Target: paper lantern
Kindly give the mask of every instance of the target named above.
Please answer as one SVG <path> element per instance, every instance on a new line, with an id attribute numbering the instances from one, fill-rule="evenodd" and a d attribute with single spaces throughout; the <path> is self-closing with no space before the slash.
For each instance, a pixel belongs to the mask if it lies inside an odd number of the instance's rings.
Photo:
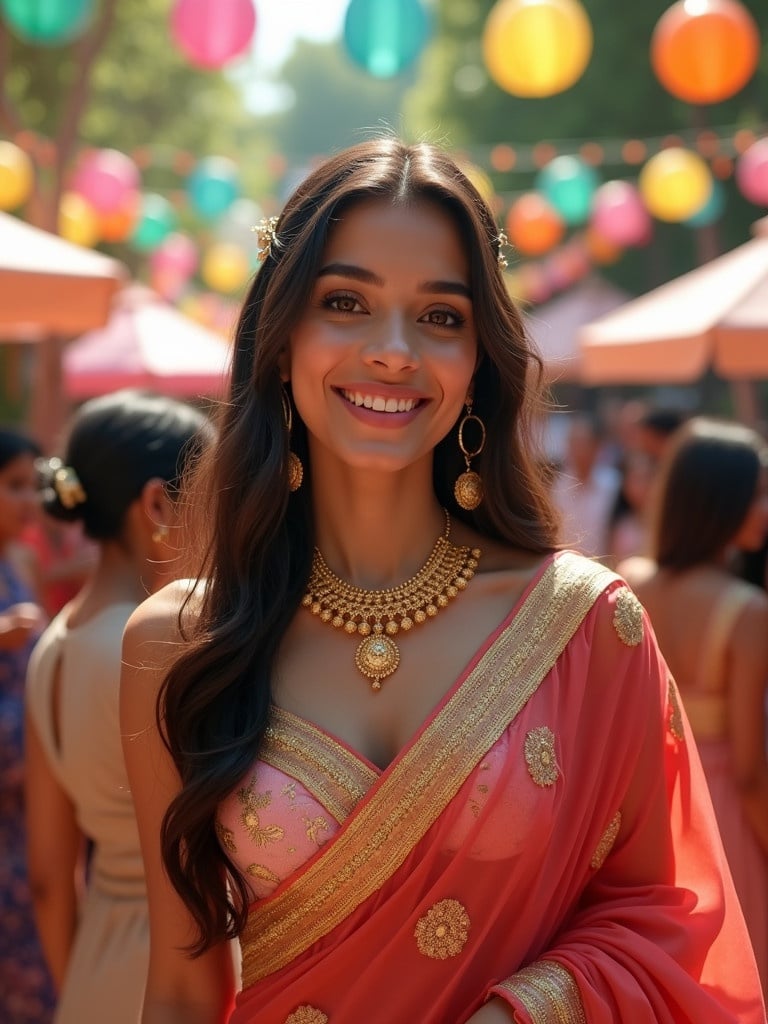
<path id="1" fill-rule="evenodd" d="M 710 104 L 728 99 L 745 86 L 757 68 L 760 52 L 760 39 L 757 25 L 748 10 L 737 0 L 678 0 L 661 15 L 655 27 L 651 42 L 651 62 L 655 73 L 664 88 L 677 98 L 693 104 Z"/>
<path id="2" fill-rule="evenodd" d="M 253 0 L 177 0 L 171 14 L 171 32 L 175 42 L 191 63 L 206 69 L 220 68 L 243 53 L 251 42 L 256 27 L 256 16 Z"/>
<path id="3" fill-rule="evenodd" d="M 739 158 L 736 168 L 736 182 L 743 195 L 750 201 L 758 205 L 768 206 L 768 136 L 754 142 Z"/>
<path id="4" fill-rule="evenodd" d="M 177 219 L 175 211 L 166 198 L 156 194 L 148 193 L 141 196 L 136 222 L 130 238 L 131 244 L 141 251 L 149 252 L 157 248 L 176 227 Z"/>
<path id="5" fill-rule="evenodd" d="M 150 254 L 149 261 L 151 270 L 156 273 L 172 275 L 182 281 L 188 280 L 196 270 L 198 263 L 198 249 L 194 242 L 187 236 L 181 233 L 172 233 Z"/>
<path id="6" fill-rule="evenodd" d="M 141 205 L 141 196 L 135 192 L 130 192 L 124 198 L 120 207 L 112 213 L 99 215 L 99 234 L 101 239 L 110 243 L 117 243 L 125 241 L 131 234 L 136 225 Z"/>
<path id="7" fill-rule="evenodd" d="M 600 185 L 594 193 L 590 223 L 599 236 L 616 245 L 623 247 L 641 245 L 648 239 L 651 228 L 650 216 L 638 191 L 630 182 L 615 180 Z"/>
<path id="8" fill-rule="evenodd" d="M 430 32 L 430 19 L 421 0 L 351 0 L 346 13 L 343 30 L 343 39 L 345 47 L 352 60 L 372 76 L 384 79 L 396 76 L 416 60 L 427 42 Z"/>
<path id="9" fill-rule="evenodd" d="M 695 214 L 684 221 L 686 226 L 694 228 L 706 227 L 720 219 L 725 209 L 726 203 L 726 190 L 719 181 L 713 180 L 711 193 L 709 198 L 702 208 Z"/>
<path id="10" fill-rule="evenodd" d="M 71 190 L 82 195 L 97 212 L 104 215 L 117 212 L 126 201 L 129 195 L 140 188 L 140 175 L 135 163 L 126 155 L 110 148 L 87 152 L 80 161 L 75 172 L 71 185 Z"/>
<path id="11" fill-rule="evenodd" d="M 537 193 L 532 192 L 523 195 L 512 204 L 508 213 L 505 226 L 510 242 L 522 255 L 529 256 L 541 255 L 555 246 L 563 237 L 565 230 L 564 222 L 558 213 L 544 197 Z"/>
<path id="12" fill-rule="evenodd" d="M 24 151 L 14 144 L 8 141 L 0 141 L 0 210 L 13 210 L 25 203 L 31 193 L 34 182 L 34 172 L 32 162 Z"/>
<path id="13" fill-rule="evenodd" d="M 187 180 L 187 191 L 192 208 L 204 219 L 214 219 L 226 212 L 238 196 L 240 191 L 240 183 L 237 168 L 233 161 L 223 157 L 208 157 L 198 163 Z"/>
<path id="14" fill-rule="evenodd" d="M 67 192 L 62 195 L 59 206 L 58 223 L 58 230 L 61 237 L 75 244 L 87 247 L 93 247 L 99 240 L 99 221 L 98 214 L 86 199 L 77 192 Z"/>
<path id="15" fill-rule="evenodd" d="M 500 0 L 491 10 L 484 28 L 482 41 L 484 60 L 490 76 L 501 89 L 519 97 L 548 97 L 569 88 L 580 78 L 587 66 L 591 55 L 593 38 L 590 20 L 578 0 Z"/>
<path id="16" fill-rule="evenodd" d="M 537 175 L 535 183 L 536 189 L 544 195 L 568 225 L 578 225 L 587 220 L 590 212 L 593 196 L 599 182 L 597 175 L 593 168 L 575 156 L 558 156 L 545 166 Z"/>
<path id="17" fill-rule="evenodd" d="M 76 37 L 86 29 L 93 14 L 96 0 L 0 0 L 0 11 L 11 28 L 22 38 L 29 42 L 52 45 L 65 43 Z"/>
<path id="18" fill-rule="evenodd" d="M 639 188 L 647 208 L 654 216 L 663 221 L 678 222 L 686 220 L 701 210 L 709 199 L 712 189 L 712 177 L 706 163 L 694 152 L 678 147 L 672 147 L 663 150 L 651 157 L 644 166 L 639 177 Z"/>
<path id="19" fill-rule="evenodd" d="M 251 269 L 248 254 L 238 246 L 226 243 L 216 243 L 208 248 L 204 256 L 201 271 L 201 277 L 208 286 L 216 291 L 228 293 L 233 292 L 242 287 L 248 278 Z"/>

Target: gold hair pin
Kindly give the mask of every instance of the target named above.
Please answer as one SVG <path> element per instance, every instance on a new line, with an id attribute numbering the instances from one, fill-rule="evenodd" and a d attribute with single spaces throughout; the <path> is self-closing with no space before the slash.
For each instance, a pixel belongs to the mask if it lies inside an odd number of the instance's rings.
<path id="1" fill-rule="evenodd" d="M 86 501 L 86 495 L 78 476 L 72 467 L 64 466 L 60 459 L 52 457 L 49 461 L 49 467 L 53 474 L 53 486 L 60 502 L 66 509 L 70 510 Z"/>
<path id="2" fill-rule="evenodd" d="M 264 218 L 250 229 L 256 234 L 259 247 L 257 251 L 257 256 L 260 263 L 262 263 L 272 254 L 272 246 L 276 239 L 276 228 L 278 221 L 278 216 L 273 216 L 268 218 Z"/>
<path id="3" fill-rule="evenodd" d="M 508 237 L 504 231 L 501 231 L 497 238 L 498 249 L 497 260 L 499 265 L 502 269 L 508 267 L 508 262 L 506 254 L 504 250 L 509 245 L 509 241 Z"/>

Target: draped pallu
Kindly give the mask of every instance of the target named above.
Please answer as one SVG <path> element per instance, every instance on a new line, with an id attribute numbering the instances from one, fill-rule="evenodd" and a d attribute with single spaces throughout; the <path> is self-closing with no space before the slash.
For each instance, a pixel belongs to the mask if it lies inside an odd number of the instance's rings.
<path id="1" fill-rule="evenodd" d="M 550 557 L 506 620 L 484 644 L 435 712 L 347 815 L 338 833 L 299 870 L 251 907 L 242 941 L 244 986 L 230 1024 L 462 1024 L 493 994 L 508 1002 L 519 1024 L 765 1024 L 757 971 L 718 836 L 699 761 L 671 679 L 639 602 L 615 574 L 570 552 Z"/>

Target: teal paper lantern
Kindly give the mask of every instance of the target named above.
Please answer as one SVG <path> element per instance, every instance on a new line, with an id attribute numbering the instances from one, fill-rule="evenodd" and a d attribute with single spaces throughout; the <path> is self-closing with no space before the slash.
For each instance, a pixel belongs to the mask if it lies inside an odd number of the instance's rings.
<path id="1" fill-rule="evenodd" d="M 129 242 L 137 249 L 143 252 L 151 252 L 158 248 L 171 232 L 175 229 L 177 222 L 175 210 L 168 200 L 157 194 L 149 193 L 142 196 L 139 216 Z"/>
<path id="2" fill-rule="evenodd" d="M 344 43 L 350 58 L 372 76 L 384 79 L 396 76 L 411 64 L 421 53 L 429 37 L 431 25 L 429 16 L 421 0 L 351 0 L 345 18 L 343 34 Z"/>
<path id="3" fill-rule="evenodd" d="M 726 191 L 720 182 L 713 179 L 713 186 L 709 198 L 701 209 L 683 222 L 687 227 L 698 228 L 709 226 L 719 220 L 725 210 L 726 202 Z"/>
<path id="4" fill-rule="evenodd" d="M 582 225 L 589 217 L 594 194 L 599 184 L 599 179 L 593 168 L 574 156 L 562 156 L 554 159 L 539 172 L 535 184 L 536 189 L 544 195 L 569 226 Z"/>
<path id="5" fill-rule="evenodd" d="M 27 42 L 51 45 L 66 43 L 79 35 L 86 29 L 94 13 L 95 0 L 0 0 L 0 9 L 5 19 L 14 32 Z"/>
<path id="6" fill-rule="evenodd" d="M 208 157 L 199 162 L 187 180 L 187 192 L 192 207 L 203 219 L 212 220 L 224 214 L 240 194 L 240 183 L 237 168 L 233 161 L 223 157 Z"/>

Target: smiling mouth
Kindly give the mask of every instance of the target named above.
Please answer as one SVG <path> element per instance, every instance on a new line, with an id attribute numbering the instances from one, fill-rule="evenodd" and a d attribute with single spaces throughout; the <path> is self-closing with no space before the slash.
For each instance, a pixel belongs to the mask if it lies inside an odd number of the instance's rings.
<path id="1" fill-rule="evenodd" d="M 424 399 L 386 397 L 381 395 L 364 394 L 360 392 L 343 389 L 339 389 L 338 393 L 349 403 L 358 407 L 362 407 L 373 411 L 387 413 L 404 413 L 412 411 L 423 403 Z"/>

